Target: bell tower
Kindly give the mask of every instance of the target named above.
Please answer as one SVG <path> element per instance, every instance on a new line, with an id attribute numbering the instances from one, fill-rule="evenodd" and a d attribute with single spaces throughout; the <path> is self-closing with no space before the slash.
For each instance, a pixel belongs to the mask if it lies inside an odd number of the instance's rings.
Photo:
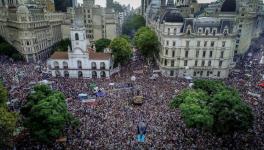
<path id="1" fill-rule="evenodd" d="M 71 44 L 72 48 L 70 49 L 74 52 L 78 52 L 76 51 L 80 52 L 80 51 L 84 53 L 86 53 L 89 45 L 89 42 L 87 38 L 86 37 L 86 30 L 83 24 L 82 20 L 79 20 L 81 19 L 77 17 L 74 21 L 74 22 L 71 28 L 70 34 L 71 40 Z"/>

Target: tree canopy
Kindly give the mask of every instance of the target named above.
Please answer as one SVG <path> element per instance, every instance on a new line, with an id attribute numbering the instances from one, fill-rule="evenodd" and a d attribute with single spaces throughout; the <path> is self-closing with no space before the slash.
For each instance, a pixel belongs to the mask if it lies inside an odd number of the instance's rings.
<path id="1" fill-rule="evenodd" d="M 0 80 L 0 107 L 6 107 L 7 99 L 8 101 L 8 93 L 6 89 L 2 83 L 1 82 Z"/>
<path id="2" fill-rule="evenodd" d="M 110 43 L 111 45 L 111 41 L 112 40 L 103 38 L 101 39 L 100 39 L 95 42 L 96 52 L 103 52 L 105 48 L 109 47 Z"/>
<path id="3" fill-rule="evenodd" d="M 9 112 L 8 111 L 5 107 L 0 107 L 0 138 L 0 148 L 5 148 L 2 146 L 6 146 L 9 145 L 11 137 L 13 136 L 13 133 L 16 127 L 17 117 L 17 115 L 15 113 Z"/>
<path id="4" fill-rule="evenodd" d="M 124 22 L 122 29 L 122 33 L 129 36 L 133 36 L 137 31 L 139 29 L 142 27 L 144 27 L 146 22 L 145 21 L 145 20 L 143 16 L 134 14 L 134 15 L 129 16 Z"/>
<path id="5" fill-rule="evenodd" d="M 71 42 L 70 39 L 64 39 L 60 41 L 57 45 L 55 49 L 55 51 L 68 51 L 68 46 L 72 47 L 71 46 Z"/>
<path id="6" fill-rule="evenodd" d="M 156 35 L 156 33 L 149 28 L 147 27 L 143 27 L 139 29 L 134 38 L 134 41 L 136 46 L 140 51 L 145 58 L 153 58 L 155 54 L 157 54 L 159 51 L 159 46 L 160 46 L 158 38 Z"/>
<path id="7" fill-rule="evenodd" d="M 121 37 L 118 37 L 116 38 L 111 42 L 110 47 L 112 51 L 112 53 L 114 56 L 114 60 L 115 64 L 123 64 L 127 63 L 130 58 L 132 54 L 131 46 L 130 44 L 126 39 Z"/>
<path id="8" fill-rule="evenodd" d="M 219 134 L 231 134 L 237 131 L 245 131 L 250 128 L 253 124 L 253 116 L 252 111 L 241 99 L 237 91 L 227 86 L 223 83 L 219 81 L 201 80 L 195 80 L 194 83 L 193 89 L 187 89 L 183 91 L 178 95 L 174 97 L 170 105 L 174 108 L 180 108 L 184 121 L 188 127 L 193 127 L 213 131 Z"/>
<path id="9" fill-rule="evenodd" d="M 60 92 L 56 91 L 52 91 L 47 85 L 38 85 L 34 87 L 34 91 L 29 95 L 27 99 L 27 103 L 22 107 L 21 112 L 25 118 L 24 123 L 25 127 L 29 129 L 31 136 L 38 141 L 48 144 L 52 142 L 57 138 L 63 135 L 63 130 L 66 125 L 71 125 L 77 122 L 67 110 L 67 108 L 64 95 Z"/>

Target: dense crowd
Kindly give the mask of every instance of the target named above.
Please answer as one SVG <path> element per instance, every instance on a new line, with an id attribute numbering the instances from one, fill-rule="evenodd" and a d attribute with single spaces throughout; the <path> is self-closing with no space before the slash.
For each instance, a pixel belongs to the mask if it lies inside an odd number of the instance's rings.
<path id="1" fill-rule="evenodd" d="M 145 64 L 142 57 L 136 53 L 134 59 L 130 61 L 127 65 L 122 67 L 120 72 L 109 79 L 81 79 L 55 78 L 41 72 L 39 68 L 44 68 L 45 65 L 31 64 L 20 62 L 13 62 L 6 57 L 0 57 L 0 76 L 3 80 L 5 85 L 9 91 L 11 109 L 16 111 L 25 103 L 27 94 L 34 83 L 46 79 L 52 82 L 52 87 L 57 90 L 62 91 L 68 99 L 67 100 L 68 109 L 79 119 L 81 123 L 78 129 L 66 128 L 66 135 L 67 139 L 64 144 L 56 143 L 53 148 L 58 149 L 147 149 L 223 149 L 227 148 L 242 149 L 259 149 L 264 148 L 264 134 L 263 130 L 264 122 L 264 114 L 263 89 L 256 86 L 261 79 L 264 72 L 264 67 L 258 63 L 262 54 L 261 51 L 250 51 L 250 54 L 242 59 L 232 71 L 229 78 L 224 81 L 229 85 L 238 89 L 242 97 L 254 111 L 255 121 L 253 128 L 245 133 L 237 133 L 232 136 L 218 136 L 208 132 L 186 128 L 179 111 L 170 108 L 169 103 L 174 96 L 184 88 L 188 87 L 188 83 L 185 79 L 175 78 L 158 77 L 154 80 L 149 78 L 153 73 L 154 66 Z M 89 83 L 96 83 L 98 87 L 103 88 L 108 95 L 96 98 L 96 107 L 80 102 L 77 97 L 79 93 L 93 93 L 89 87 Z M 130 83 L 140 91 L 140 95 L 144 96 L 144 103 L 140 106 L 133 105 L 131 101 L 134 95 L 134 88 L 118 88 L 114 90 L 109 83 L 122 84 Z M 142 143 L 136 142 L 137 124 L 142 121 L 147 124 L 146 142 Z M 35 144 L 25 137 L 24 141 L 16 143 L 19 149 L 47 149 L 46 146 Z M 248 95 L 249 91 L 253 93 L 261 93 L 263 99 Z M 136 80 L 131 82 L 131 76 L 135 76 Z M 250 77 L 245 75 L 250 73 Z"/>

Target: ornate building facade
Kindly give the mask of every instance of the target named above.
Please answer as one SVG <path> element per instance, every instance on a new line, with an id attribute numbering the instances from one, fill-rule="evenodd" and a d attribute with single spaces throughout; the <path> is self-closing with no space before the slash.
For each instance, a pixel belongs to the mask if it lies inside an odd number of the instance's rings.
<path id="1" fill-rule="evenodd" d="M 38 1 L 32 2 L 27 0 L 17 1 L 9 1 L 5 0 L 0 2 L 0 35 L 4 38 L 18 50 L 25 58 L 29 62 L 36 62 L 48 58 L 52 49 L 54 45 L 62 39 L 61 25 L 65 14 L 59 13 L 55 13 L 47 11 L 45 7 Z"/>
<path id="2" fill-rule="evenodd" d="M 82 78 L 102 78 L 111 76 L 112 62 L 112 58 L 110 53 L 98 53 L 91 49 L 89 41 L 86 37 L 86 30 L 83 24 L 79 21 L 80 22 L 75 22 L 71 29 L 70 33 L 71 37 L 71 47 L 68 48 L 68 52 L 56 52 L 52 55 L 48 61 L 49 70 L 50 70 L 53 76 L 59 77 Z"/>
<path id="3" fill-rule="evenodd" d="M 223 0 L 211 4 L 205 9 L 202 8 L 206 6 L 205 4 L 200 4 L 196 1 L 190 0 L 179 1 L 171 0 L 165 0 L 161 2 L 159 9 L 156 5 L 160 4 L 156 2 L 152 7 L 151 3 L 146 15 L 147 25 L 155 31 L 161 44 L 161 48 L 157 61 L 161 70 L 163 75 L 172 77 L 177 76 L 181 77 L 190 76 L 200 78 L 227 78 L 229 74 L 230 69 L 234 67 L 234 56 L 237 54 L 244 54 L 249 47 L 253 38 L 263 31 L 263 19 L 261 19 L 261 5 L 254 5 L 259 0 L 255 0 L 245 3 L 246 0 L 241 1 L 231 0 Z M 249 8 L 244 8 L 245 4 L 249 5 Z M 252 10 L 258 10 L 258 13 L 257 13 Z M 251 11 L 246 11 L 250 9 Z"/>

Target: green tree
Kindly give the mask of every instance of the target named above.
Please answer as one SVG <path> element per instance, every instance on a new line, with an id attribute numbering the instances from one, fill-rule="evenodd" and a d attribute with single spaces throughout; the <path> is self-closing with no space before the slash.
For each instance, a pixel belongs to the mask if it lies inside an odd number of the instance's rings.
<path id="1" fill-rule="evenodd" d="M 112 3 L 112 7 L 115 11 L 116 12 L 124 12 L 124 10 L 122 6 L 121 7 L 120 3 L 116 2 L 114 2 Z"/>
<path id="2" fill-rule="evenodd" d="M 191 128 L 207 129 L 211 129 L 213 125 L 214 119 L 213 120 L 213 115 L 211 115 L 208 107 L 201 107 L 199 104 L 195 103 L 184 103 L 180 105 L 181 112 L 184 120 L 187 126 Z M 195 101 L 197 100 L 192 100 Z"/>
<path id="3" fill-rule="evenodd" d="M 232 134 L 237 131 L 245 131 L 250 128 L 253 124 L 253 116 L 252 111 L 241 99 L 238 93 L 235 89 L 228 87 L 222 82 L 218 81 L 196 80 L 194 83 L 194 89 L 187 89 L 182 92 L 173 99 L 170 105 L 174 108 L 180 108 L 184 121 L 188 127 L 192 127 L 205 129 L 209 129 L 219 134 Z"/>
<path id="4" fill-rule="evenodd" d="M 149 59 L 153 59 L 155 54 L 158 54 L 160 45 L 159 42 L 158 38 L 155 33 L 155 32 L 150 29 L 151 28 L 145 27 L 141 27 L 136 34 L 134 39 L 136 47 L 139 49 L 144 57 L 149 60 Z"/>
<path id="5" fill-rule="evenodd" d="M 181 105 L 180 104 L 184 103 L 188 103 L 190 102 L 189 98 L 191 98 L 191 100 L 196 100 L 196 103 L 198 103 L 202 105 L 206 105 L 206 101 L 207 102 L 209 98 L 207 94 L 205 94 L 207 93 L 201 90 L 192 90 L 186 89 L 188 90 L 183 90 L 180 94 L 174 97 L 170 105 L 171 105 L 172 108 L 177 108 Z"/>
<path id="6" fill-rule="evenodd" d="M 120 37 L 115 38 L 112 42 L 111 41 L 110 47 L 112 51 L 113 56 L 114 54 L 114 59 L 115 65 L 120 64 L 118 63 L 123 64 L 127 63 L 132 54 L 131 46 L 129 42 L 125 39 Z"/>
<path id="7" fill-rule="evenodd" d="M 142 27 L 144 27 L 146 22 L 143 16 L 134 14 L 134 15 L 129 16 L 125 21 L 123 25 L 122 31 L 123 33 L 124 34 L 129 36 L 133 36 L 137 31 L 139 29 Z"/>
<path id="8" fill-rule="evenodd" d="M 21 109 L 21 112 L 25 118 L 24 123 L 25 127 L 29 129 L 32 137 L 37 140 L 44 143 L 49 143 L 53 142 L 57 138 L 63 135 L 63 130 L 66 125 L 72 125 L 76 120 L 72 116 L 67 110 L 67 108 L 64 95 L 61 92 L 53 91 L 46 85 L 38 85 L 34 88 L 34 92 L 28 97 L 26 105 Z"/>
<path id="9" fill-rule="evenodd" d="M 6 146 L 10 146 L 10 142 L 13 135 L 13 133 L 16 127 L 17 117 L 16 113 L 8 112 L 6 108 L 2 107 L 0 107 L 0 139 L 0 147 L 2 150 Z"/>
<path id="10" fill-rule="evenodd" d="M 8 93 L 6 89 L 1 82 L 0 80 L 0 107 L 6 107 L 6 105 L 8 98 Z"/>
<path id="11" fill-rule="evenodd" d="M 68 46 L 72 47 L 71 46 L 71 42 L 70 39 L 64 39 L 62 40 L 58 43 L 56 49 L 55 47 L 55 51 L 66 51 L 64 52 L 68 51 Z"/>
<path id="12" fill-rule="evenodd" d="M 206 91 L 209 95 L 213 95 L 227 88 L 224 84 L 224 83 L 220 81 L 208 80 L 196 80 L 195 79 L 193 88 L 196 89 L 200 89 Z"/>
<path id="13" fill-rule="evenodd" d="M 105 48 L 109 47 L 110 43 L 111 45 L 111 41 L 112 40 L 103 38 L 98 40 L 95 42 L 96 51 L 99 52 L 103 52 Z"/>
<path id="14" fill-rule="evenodd" d="M 216 132 L 221 134 L 232 133 L 236 131 L 244 131 L 251 127 L 253 124 L 253 115 L 251 109 L 243 102 L 241 100 L 239 96 L 236 92 L 232 91 L 224 90 L 214 95 L 210 110 L 214 116 L 215 123 L 214 125 L 214 129 Z"/>

